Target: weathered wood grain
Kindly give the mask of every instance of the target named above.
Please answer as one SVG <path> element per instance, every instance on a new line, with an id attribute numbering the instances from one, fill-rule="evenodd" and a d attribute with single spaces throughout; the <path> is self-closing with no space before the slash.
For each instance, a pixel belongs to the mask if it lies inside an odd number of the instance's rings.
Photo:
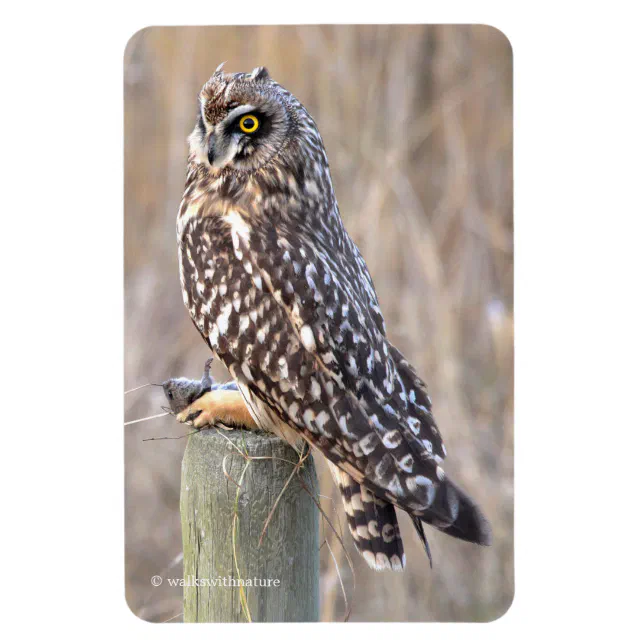
<path id="1" fill-rule="evenodd" d="M 319 617 L 319 511 L 294 470 L 299 457 L 293 449 L 276 436 L 261 432 L 204 430 L 190 437 L 183 458 L 181 484 L 181 515 L 184 557 L 184 622 L 247 622 L 317 621 Z M 312 494 L 317 495 L 318 485 L 313 458 L 309 456 L 298 473 Z M 239 588 L 229 583 L 240 578 L 270 585 Z M 267 519 L 280 493 L 281 497 L 273 513 L 260 547 L 259 542 Z M 245 459 L 237 450 L 247 454 L 252 460 Z M 290 483 L 283 489 L 290 476 Z"/>

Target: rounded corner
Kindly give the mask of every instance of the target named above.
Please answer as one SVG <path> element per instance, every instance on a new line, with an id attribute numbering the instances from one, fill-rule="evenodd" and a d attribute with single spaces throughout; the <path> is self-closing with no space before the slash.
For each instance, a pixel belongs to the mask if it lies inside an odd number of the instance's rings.
<path id="1" fill-rule="evenodd" d="M 500 611 L 488 620 L 486 623 L 491 624 L 498 621 L 503 618 L 507 615 L 514 604 L 515 599 L 516 595 L 516 588 L 513 587 L 512 594 L 509 599 L 507 605 L 501 607 Z"/>
<path id="2" fill-rule="evenodd" d="M 510 57 L 513 59 L 514 55 L 513 46 L 511 41 L 508 35 L 500 28 L 490 24 L 484 23 L 479 23 L 480 27 L 487 29 L 501 37 L 506 43 L 510 53 Z"/>
<path id="3" fill-rule="evenodd" d="M 143 34 L 143 33 L 156 28 L 156 27 L 152 25 L 148 25 L 139 29 L 132 34 L 128 39 L 123 50 L 123 60 L 125 65 L 127 60 L 128 52 L 133 45 Z"/>
<path id="4" fill-rule="evenodd" d="M 138 614 L 137 613 L 134 608 L 131 604 L 126 592 L 123 597 L 125 604 L 127 608 L 134 618 L 144 623 L 149 624 L 153 624 L 156 623 L 146 619 Z"/>

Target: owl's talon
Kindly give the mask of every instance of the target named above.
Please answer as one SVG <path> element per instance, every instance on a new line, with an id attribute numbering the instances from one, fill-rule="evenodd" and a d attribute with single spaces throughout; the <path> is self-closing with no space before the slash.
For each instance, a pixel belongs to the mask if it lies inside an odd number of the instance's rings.
<path id="1" fill-rule="evenodd" d="M 189 414 L 186 420 L 187 423 L 191 423 L 195 420 L 200 416 L 202 412 L 201 410 L 198 410 L 194 412 L 190 414 Z"/>
<path id="2" fill-rule="evenodd" d="M 248 411 L 239 390 L 213 390 L 203 395 L 176 416 L 179 422 L 188 424 L 197 429 L 208 427 L 226 425 L 226 429 L 237 427 L 255 429 L 256 425 Z"/>
<path id="3" fill-rule="evenodd" d="M 201 399 L 198 400 L 181 412 L 176 416 L 177 420 L 181 423 L 187 424 L 196 428 L 202 427 L 207 424 L 208 416 L 204 409 L 200 409 L 199 406 Z M 212 423 L 216 422 L 216 418 L 212 419 Z"/>

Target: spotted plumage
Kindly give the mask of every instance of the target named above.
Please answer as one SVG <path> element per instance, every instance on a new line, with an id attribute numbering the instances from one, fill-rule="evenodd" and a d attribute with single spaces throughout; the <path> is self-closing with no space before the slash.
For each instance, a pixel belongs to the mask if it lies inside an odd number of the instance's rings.
<path id="1" fill-rule="evenodd" d="M 257 424 L 287 437 L 301 437 L 320 450 L 336 467 L 353 538 L 370 565 L 377 568 L 401 568 L 405 562 L 394 505 L 410 513 L 422 535 L 422 520 L 456 537 L 482 544 L 491 542 L 490 527 L 476 505 L 446 477 L 439 463 L 447 456 L 433 416 L 427 388 L 409 363 L 388 340 L 376 292 L 364 260 L 343 226 L 334 194 L 325 148 L 313 119 L 293 95 L 270 78 L 264 67 L 247 74 L 215 73 L 200 92 L 197 124 L 191 136 L 187 182 L 177 221 L 180 273 L 184 300 L 193 321 L 209 346 L 228 368 Z M 358 509 L 351 502 L 358 496 L 373 499 Z M 255 123 L 259 124 L 255 132 L 246 133 L 244 128 Z"/>

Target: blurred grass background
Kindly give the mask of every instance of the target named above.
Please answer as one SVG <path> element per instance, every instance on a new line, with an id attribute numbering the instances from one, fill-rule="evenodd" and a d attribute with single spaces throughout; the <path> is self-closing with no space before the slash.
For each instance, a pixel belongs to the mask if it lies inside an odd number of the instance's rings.
<path id="1" fill-rule="evenodd" d="M 249 71 L 257 65 L 267 65 L 272 77 L 296 94 L 315 119 L 326 144 L 336 193 L 345 225 L 365 256 L 377 288 L 391 341 L 409 358 L 428 383 L 449 455 L 445 469 L 480 502 L 495 531 L 492 548 L 478 548 L 428 529 L 435 565 L 431 571 L 407 517 L 400 517 L 408 563 L 404 574 L 371 572 L 345 536 L 356 571 L 356 588 L 338 546 L 333 547 L 353 602 L 352 621 L 489 621 L 503 614 L 513 598 L 513 325 L 512 52 L 503 34 L 487 26 L 297 26 L 149 28 L 134 34 L 125 51 L 125 388 L 178 375 L 199 377 L 208 352 L 183 306 L 178 277 L 175 218 L 183 190 L 187 151 L 186 138 L 194 125 L 198 91 L 220 62 L 226 61 L 226 71 Z M 142 438 L 185 434 L 171 417 L 125 428 L 126 598 L 134 613 L 149 621 L 181 620 L 181 588 L 152 587 L 150 576 L 180 577 L 182 573 L 179 504 L 180 464 L 186 440 L 142 442 Z M 322 619 L 341 620 L 345 609 L 329 550 L 322 548 Z M 148 387 L 125 398 L 127 420 L 161 412 L 162 391 Z M 324 506 L 329 515 L 341 505 L 325 465 L 318 463 Z M 214 377 L 227 378 L 219 364 Z"/>

